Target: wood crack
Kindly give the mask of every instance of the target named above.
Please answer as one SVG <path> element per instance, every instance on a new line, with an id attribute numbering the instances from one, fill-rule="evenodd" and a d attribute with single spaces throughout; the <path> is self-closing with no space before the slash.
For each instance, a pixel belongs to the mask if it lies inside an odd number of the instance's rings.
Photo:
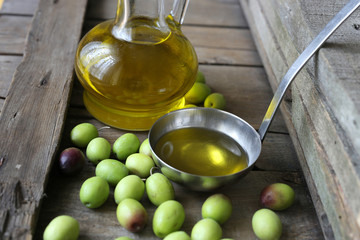
<path id="1" fill-rule="evenodd" d="M 40 82 L 39 87 L 43 87 L 43 86 L 47 85 L 50 79 L 52 71 L 51 70 L 47 72 L 42 78 Z"/>
<path id="2" fill-rule="evenodd" d="M 0 238 L 2 233 L 3 234 L 4 234 L 6 229 L 7 229 L 8 224 L 9 220 L 9 217 L 8 210 L 1 210 L 0 213 Z"/>
<path id="3" fill-rule="evenodd" d="M 22 190 L 21 184 L 20 180 L 18 180 L 15 186 L 14 193 L 14 198 L 13 202 L 14 202 L 15 209 L 19 209 L 24 202 L 24 200 Z"/>
<path id="4" fill-rule="evenodd" d="M 5 157 L 3 155 L 0 159 L 0 168 L 2 166 L 5 161 Z"/>

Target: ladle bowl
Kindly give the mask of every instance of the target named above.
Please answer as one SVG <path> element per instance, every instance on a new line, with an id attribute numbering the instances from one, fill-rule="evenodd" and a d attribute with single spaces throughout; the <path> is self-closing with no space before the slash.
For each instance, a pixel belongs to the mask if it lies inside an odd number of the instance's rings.
<path id="1" fill-rule="evenodd" d="M 256 162 L 260 154 L 262 142 L 284 95 L 287 89 L 298 73 L 302 68 L 314 54 L 341 24 L 360 6 L 360 0 L 350 0 L 335 16 L 315 38 L 296 60 L 285 75 L 279 85 L 269 106 L 261 124 L 258 132 L 249 124 L 237 116 L 221 110 L 209 108 L 187 108 L 171 112 L 158 119 L 153 125 L 149 132 L 149 141 L 154 161 L 164 175 L 175 182 L 179 183 L 191 189 L 201 191 L 210 191 L 222 186 L 232 183 L 236 180 L 244 176 L 249 172 Z M 248 157 L 248 166 L 244 169 L 231 175 L 217 176 L 210 176 L 198 175 L 184 172 L 166 163 L 166 159 L 161 159 L 155 150 L 156 144 L 162 136 L 171 131 L 190 127 L 194 127 L 205 128 L 218 131 L 230 137 L 240 145 L 245 151 Z"/>
<path id="2" fill-rule="evenodd" d="M 255 129 L 242 119 L 231 113 L 211 108 L 187 108 L 168 113 L 158 120 L 151 129 L 149 135 L 149 142 L 152 149 L 155 149 L 156 144 L 162 136 L 174 130 L 186 128 L 202 128 L 213 129 L 228 136 L 241 146 L 247 155 L 248 167 L 245 169 L 233 174 L 221 176 L 201 176 L 181 171 L 168 164 L 165 160 L 161 159 L 155 151 L 152 152 L 155 163 L 160 168 L 162 173 L 172 180 L 188 187 L 193 190 L 208 191 L 218 188 L 243 176 L 252 168 L 259 156 L 261 151 L 261 141 L 259 135 Z"/>

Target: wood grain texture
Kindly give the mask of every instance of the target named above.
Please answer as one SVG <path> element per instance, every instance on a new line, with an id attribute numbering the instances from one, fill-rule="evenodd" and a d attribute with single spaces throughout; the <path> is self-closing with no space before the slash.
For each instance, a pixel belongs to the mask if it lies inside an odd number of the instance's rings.
<path id="1" fill-rule="evenodd" d="M 251 48 L 250 50 L 244 49 L 225 49 L 220 46 L 217 48 L 212 48 L 202 47 L 200 46 L 195 48 L 199 60 L 199 64 L 212 65 L 230 65 L 234 66 L 239 65 L 237 66 L 262 67 L 262 63 L 257 52 Z"/>
<path id="2" fill-rule="evenodd" d="M 1 56 L 0 54 L 0 97 L 5 98 L 8 92 L 11 82 L 14 73 L 16 68 L 19 64 L 21 62 L 22 58 L 21 56 Z"/>
<path id="3" fill-rule="evenodd" d="M 30 25 L 32 20 L 32 18 L 28 16 L 14 16 L 0 15 L 0 33 L 1 31 L 0 40 L 0 54 L 7 54 L 22 55 L 24 50 L 26 36 L 29 30 Z"/>
<path id="4" fill-rule="evenodd" d="M 188 11 L 185 16 L 184 24 L 188 24 L 195 25 L 195 24 L 202 25 L 219 26 L 228 27 L 232 27 L 247 28 L 248 26 L 242 10 L 240 6 L 236 0 L 221 0 L 223 1 L 215 0 L 199 0 L 195 1 L 190 1 Z"/>
<path id="5" fill-rule="evenodd" d="M 358 165 L 359 165 L 357 122 L 359 109 L 358 100 L 359 95 L 357 89 L 360 81 L 358 72 L 359 64 L 353 60 L 359 58 L 358 50 L 358 33 L 354 29 L 354 25 L 359 19 L 359 10 L 331 37 L 329 41 L 301 72 L 293 84 L 291 91 L 292 104 L 283 104 L 283 112 L 290 132 L 299 146 L 297 150 L 303 150 L 303 157 L 300 161 L 315 203 L 319 208 L 318 213 L 326 238 L 331 239 L 355 239 L 360 236 L 359 207 L 360 181 Z M 240 1 L 248 7 L 249 22 L 272 86 L 276 87 L 283 75 L 302 50 L 340 8 L 344 5 L 345 1 L 340 2 L 304 1 Z"/>
<path id="6" fill-rule="evenodd" d="M 256 51 L 256 48 L 250 33 L 250 30 L 246 29 L 235 28 L 210 28 L 194 26 L 183 26 L 182 30 L 186 36 L 191 42 L 195 47 L 198 46 L 212 48 L 235 49 L 241 49 L 252 50 Z M 228 36 L 225 39 L 224 36 Z"/>
<path id="7" fill-rule="evenodd" d="M 0 14 L 17 15 L 33 15 L 35 12 L 38 6 L 39 0 L 25 0 L 21 1 L 11 0 L 4 0 L 3 3 L 2 7 L 0 9 Z"/>
<path id="8" fill-rule="evenodd" d="M 360 67 L 359 63 L 360 57 L 360 44 L 358 40 L 360 37 L 360 31 L 356 29 L 356 25 L 360 22 L 360 8 L 353 13 L 353 14 L 329 39 L 316 58 L 312 59 L 307 66 L 308 71 L 313 78 L 315 87 L 318 87 L 324 96 L 326 103 L 331 110 L 347 136 L 350 140 L 358 156 L 360 153 L 360 141 L 358 137 L 360 133 L 360 128 L 358 121 L 360 114 L 360 95 L 358 94 L 360 90 Z M 281 21 L 288 31 L 290 38 L 294 44 L 296 51 L 301 52 L 306 46 L 334 15 L 344 6 L 347 1 L 330 1 L 326 3 L 319 1 L 303 1 L 298 4 L 290 5 L 286 0 L 283 4 L 278 1 L 273 3 L 276 4 L 288 5 L 288 8 L 292 8 L 294 13 L 290 14 L 285 14 L 285 9 L 275 5 L 275 9 L 280 9 L 279 14 Z M 300 24 L 307 27 L 298 27 Z M 302 30 L 293 31 L 298 28 Z"/>
<path id="9" fill-rule="evenodd" d="M 5 199 L 16 206 L 16 213 L 24 212 L 25 220 L 17 221 L 18 226 L 26 223 L 32 211 L 40 214 L 34 239 L 41 239 L 44 228 L 52 218 L 62 214 L 74 216 L 80 223 L 80 239 L 112 239 L 121 235 L 128 235 L 136 239 L 156 239 L 151 229 L 151 221 L 143 233 L 131 234 L 123 229 L 118 223 L 115 216 L 116 207 L 111 195 L 105 206 L 96 210 L 88 210 L 79 201 L 78 192 L 82 183 L 86 178 L 94 175 L 94 165 L 88 164 L 80 175 L 73 177 L 66 177 L 59 174 L 56 163 L 49 169 L 51 162 L 61 150 L 72 145 L 69 139 L 70 130 L 77 124 L 83 122 L 91 122 L 98 128 L 105 127 L 87 112 L 82 103 L 82 88 L 76 80 L 72 90 L 57 83 L 62 92 L 56 92 L 65 96 L 67 92 L 71 92 L 71 104 L 67 111 L 65 124 L 61 140 L 57 140 L 61 123 L 66 116 L 59 114 L 57 119 L 49 117 L 66 105 L 65 100 L 60 102 L 54 109 L 47 110 L 49 116 L 44 117 L 37 113 L 50 108 L 46 105 L 59 100 L 52 89 L 54 75 L 62 81 L 68 81 L 64 64 L 70 64 L 70 60 L 66 60 L 57 65 L 62 73 L 53 70 L 50 75 L 45 71 L 41 73 L 38 81 L 51 89 L 41 89 L 54 98 L 48 103 L 32 101 L 32 104 L 42 109 L 32 115 L 21 109 L 15 120 L 19 122 L 22 117 L 35 116 L 40 123 L 18 129 L 12 141 L 23 138 L 15 154 L 21 160 L 21 152 L 27 151 L 27 158 L 37 155 L 44 156 L 38 152 L 49 151 L 47 160 L 30 161 L 24 165 L 14 165 L 25 179 L 15 181 L 6 189 L 15 189 L 16 194 L 12 193 Z M 249 121 L 255 128 L 259 125 L 272 95 L 267 78 L 246 22 L 238 19 L 244 19 L 239 3 L 235 0 L 200 0 L 191 2 L 184 29 L 185 33 L 194 44 L 199 57 L 200 68 L 204 73 L 212 90 L 224 93 L 229 102 L 226 110 L 233 112 Z M 251 216 L 260 206 L 258 205 L 259 193 L 263 187 L 273 182 L 285 182 L 294 187 L 297 197 L 295 205 L 288 210 L 279 213 L 284 225 L 283 239 L 323 239 L 319 224 L 301 172 L 299 172 L 299 164 L 281 115 L 278 114 L 264 142 L 262 153 L 256 165 L 256 169 L 234 186 L 220 190 L 230 195 L 234 202 L 234 214 L 227 225 L 223 225 L 224 237 L 232 237 L 236 239 L 255 239 L 251 226 Z M 190 192 L 176 185 L 177 199 L 186 206 L 187 218 L 183 228 L 189 233 L 193 225 L 199 219 L 201 204 L 209 194 Z M 84 29 L 102 18 L 101 11 L 112 12 L 112 4 L 117 1 L 101 0 L 103 1 L 89 1 L 87 20 Z M 112 143 L 126 131 L 104 128 L 99 133 Z M 12 224 L 14 217 L 6 211 L 0 211 L 0 233 L 7 227 L 10 236 L 9 224 Z M 52 135 L 37 144 L 40 148 L 33 148 L 29 139 L 37 141 L 41 134 Z M 155 209 L 145 197 L 142 203 L 147 207 L 151 217 Z M 39 179 L 28 184 L 26 180 L 31 175 L 40 176 Z M 24 167 L 36 165 L 39 168 L 31 172 L 25 172 Z M 141 141 L 147 137 L 147 132 L 135 132 Z M 27 128 L 34 130 L 34 126 L 42 131 L 31 133 L 27 133 Z M 48 53 L 41 64 L 52 59 Z M 19 15 L 22 10 L 18 8 L 18 13 L 9 13 L 8 16 Z M 37 198 L 44 199 L 40 209 Z M 56 57 L 60 46 L 56 46 L 57 50 L 52 51 Z M 95 10 L 93 16 L 89 15 L 91 9 Z M 29 77 L 39 77 L 34 72 Z M 51 126 L 55 131 L 46 132 Z M 4 99 L 0 98 L 0 109 Z M 40 174 L 47 174 L 42 180 Z M 22 119 L 23 124 L 27 123 L 27 119 Z M 32 107 L 30 103 L 23 108 Z M 49 176 L 49 184 L 45 181 Z M 7 103 L 12 98 L 6 98 Z M 40 188 L 41 195 L 36 189 Z M 55 18 L 59 15 L 51 14 Z M 44 164 L 48 166 L 44 171 Z M 35 66 L 40 62 L 35 61 Z M 10 74 L 10 69 L 5 70 Z M 14 230 L 11 234 L 16 235 Z M 90 5 L 95 4 L 95 8 Z"/>
<path id="10" fill-rule="evenodd" d="M 48 1 L 44 0 L 40 2 L 28 35 L 24 59 L 18 67 L 16 71 L 0 116 L 0 135 L 8 137 L 0 139 L 0 157 L 1 161 L 0 172 L 0 238 L 7 239 L 31 239 L 33 234 L 49 171 L 52 165 L 52 161 L 60 140 L 62 130 L 73 77 L 73 58 L 80 35 L 86 1 L 72 1 L 68 0 L 56 1 Z M 67 27 L 71 25 L 71 30 Z"/>
<path id="11" fill-rule="evenodd" d="M 247 27 L 247 23 L 245 19 L 238 3 L 236 0 L 227 0 L 223 1 L 213 0 L 198 0 L 194 1 L 190 1 L 187 13 L 186 12 L 184 24 L 187 25 L 203 25 L 214 26 L 237 27 Z M 88 6 L 86 17 L 89 19 L 101 19 L 101 20 L 114 18 L 116 14 L 117 0 L 104 0 L 100 1 L 94 0 L 90 0 Z M 173 1 L 165 1 L 166 7 L 165 5 L 166 12 L 170 13 L 172 6 Z"/>

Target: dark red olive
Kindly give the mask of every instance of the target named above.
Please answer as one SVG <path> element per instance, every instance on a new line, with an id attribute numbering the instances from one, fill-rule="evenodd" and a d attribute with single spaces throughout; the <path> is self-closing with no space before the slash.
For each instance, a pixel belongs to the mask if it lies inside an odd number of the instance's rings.
<path id="1" fill-rule="evenodd" d="M 77 148 L 73 147 L 71 147 L 62 151 L 59 158 L 59 166 L 61 171 L 65 174 L 70 175 L 75 174 L 81 171 L 85 164 L 85 156 L 81 150 Z"/>

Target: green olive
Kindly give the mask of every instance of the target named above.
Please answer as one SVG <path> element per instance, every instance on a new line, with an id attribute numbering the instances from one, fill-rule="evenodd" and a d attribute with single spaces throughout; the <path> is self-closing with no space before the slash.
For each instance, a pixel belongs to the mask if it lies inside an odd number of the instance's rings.
<path id="1" fill-rule="evenodd" d="M 122 226 L 126 229 L 132 232 L 138 232 L 142 230 L 145 226 L 147 224 L 148 216 L 148 215 L 145 209 L 141 203 L 136 200 L 132 199 L 124 199 L 124 200 L 120 202 L 117 208 L 116 213 L 117 218 L 121 226 Z"/>
<path id="2" fill-rule="evenodd" d="M 149 199 L 155 206 L 159 206 L 162 203 L 168 200 L 172 200 L 175 198 L 175 194 L 173 186 L 168 178 L 162 174 L 158 173 L 155 173 L 148 177 L 145 183 L 146 185 L 146 192 Z"/>
<path id="3" fill-rule="evenodd" d="M 104 159 L 108 159 L 110 157 L 111 151 L 111 146 L 109 142 L 104 138 L 100 137 L 97 137 L 90 141 L 86 149 L 86 155 L 87 157 L 92 163 L 97 164 L 102 160 Z"/>
<path id="4" fill-rule="evenodd" d="M 135 134 L 131 133 L 126 133 L 121 136 L 114 142 L 113 147 L 113 151 L 116 155 L 118 159 L 122 161 L 126 160 L 127 157 L 134 153 L 138 152 L 140 145 L 140 141 L 139 139 Z"/>
<path id="5" fill-rule="evenodd" d="M 257 211 L 256 211 L 252 219 L 252 227 L 255 234 L 259 239 L 264 240 L 275 240 L 279 239 L 282 233 L 282 224 L 280 219 L 277 215 L 276 213 L 269 209 L 261 209 Z"/>
<path id="6" fill-rule="evenodd" d="M 107 199 L 109 195 L 109 191 L 110 191 L 107 181 L 100 177 L 96 176 L 89 178 L 82 184 L 79 195 L 81 201 L 86 207 L 91 208 L 97 208 L 104 204 Z"/>
<path id="7" fill-rule="evenodd" d="M 98 132 L 97 128 L 93 125 L 89 123 L 83 123 L 76 125 L 71 131 L 70 136 L 72 143 L 76 146 L 81 148 L 86 147 L 91 140 L 97 137 L 98 137 Z"/>
<path id="8" fill-rule="evenodd" d="M 222 230 L 220 225 L 214 220 L 210 218 L 206 218 L 197 222 L 192 229 L 191 234 L 191 239 L 194 240 L 220 240 L 222 236 Z"/>
<path id="9" fill-rule="evenodd" d="M 206 199 L 202 206 L 202 217 L 205 218 L 211 218 L 218 222 L 220 225 L 226 222 L 230 217 L 232 213 L 232 204 L 230 198 L 223 194 L 214 194 Z"/>
<path id="10" fill-rule="evenodd" d="M 43 234 L 43 239 L 46 240 L 66 240 L 64 239 L 70 240 L 74 240 L 78 239 L 79 233 L 79 225 L 78 221 L 74 218 L 70 216 L 65 215 L 61 215 L 53 219 L 47 226 Z"/>
<path id="11" fill-rule="evenodd" d="M 140 153 L 134 153 L 129 156 L 126 160 L 125 164 L 131 173 L 137 175 L 142 178 L 146 178 L 151 175 L 150 174 L 150 170 L 155 166 L 155 164 L 152 158 L 147 155 Z"/>
<path id="12" fill-rule="evenodd" d="M 96 167 L 95 172 L 96 176 L 99 176 L 103 178 L 112 186 L 116 186 L 121 179 L 128 175 L 129 171 L 125 165 L 119 161 L 118 160 L 110 159 L 103 159 Z"/>
<path id="13" fill-rule="evenodd" d="M 145 185 L 143 181 L 136 175 L 129 175 L 120 180 L 120 181 L 116 186 L 114 192 L 114 198 L 116 203 L 118 204 L 123 200 L 127 198 L 135 199 L 136 200 L 140 201 L 142 198 L 144 194 L 145 190 Z"/>
<path id="14" fill-rule="evenodd" d="M 174 200 L 170 200 L 162 203 L 156 210 L 153 217 L 153 231 L 157 237 L 163 238 L 171 233 L 179 230 L 183 224 L 185 219 L 185 211 L 182 205 L 178 202 Z"/>

